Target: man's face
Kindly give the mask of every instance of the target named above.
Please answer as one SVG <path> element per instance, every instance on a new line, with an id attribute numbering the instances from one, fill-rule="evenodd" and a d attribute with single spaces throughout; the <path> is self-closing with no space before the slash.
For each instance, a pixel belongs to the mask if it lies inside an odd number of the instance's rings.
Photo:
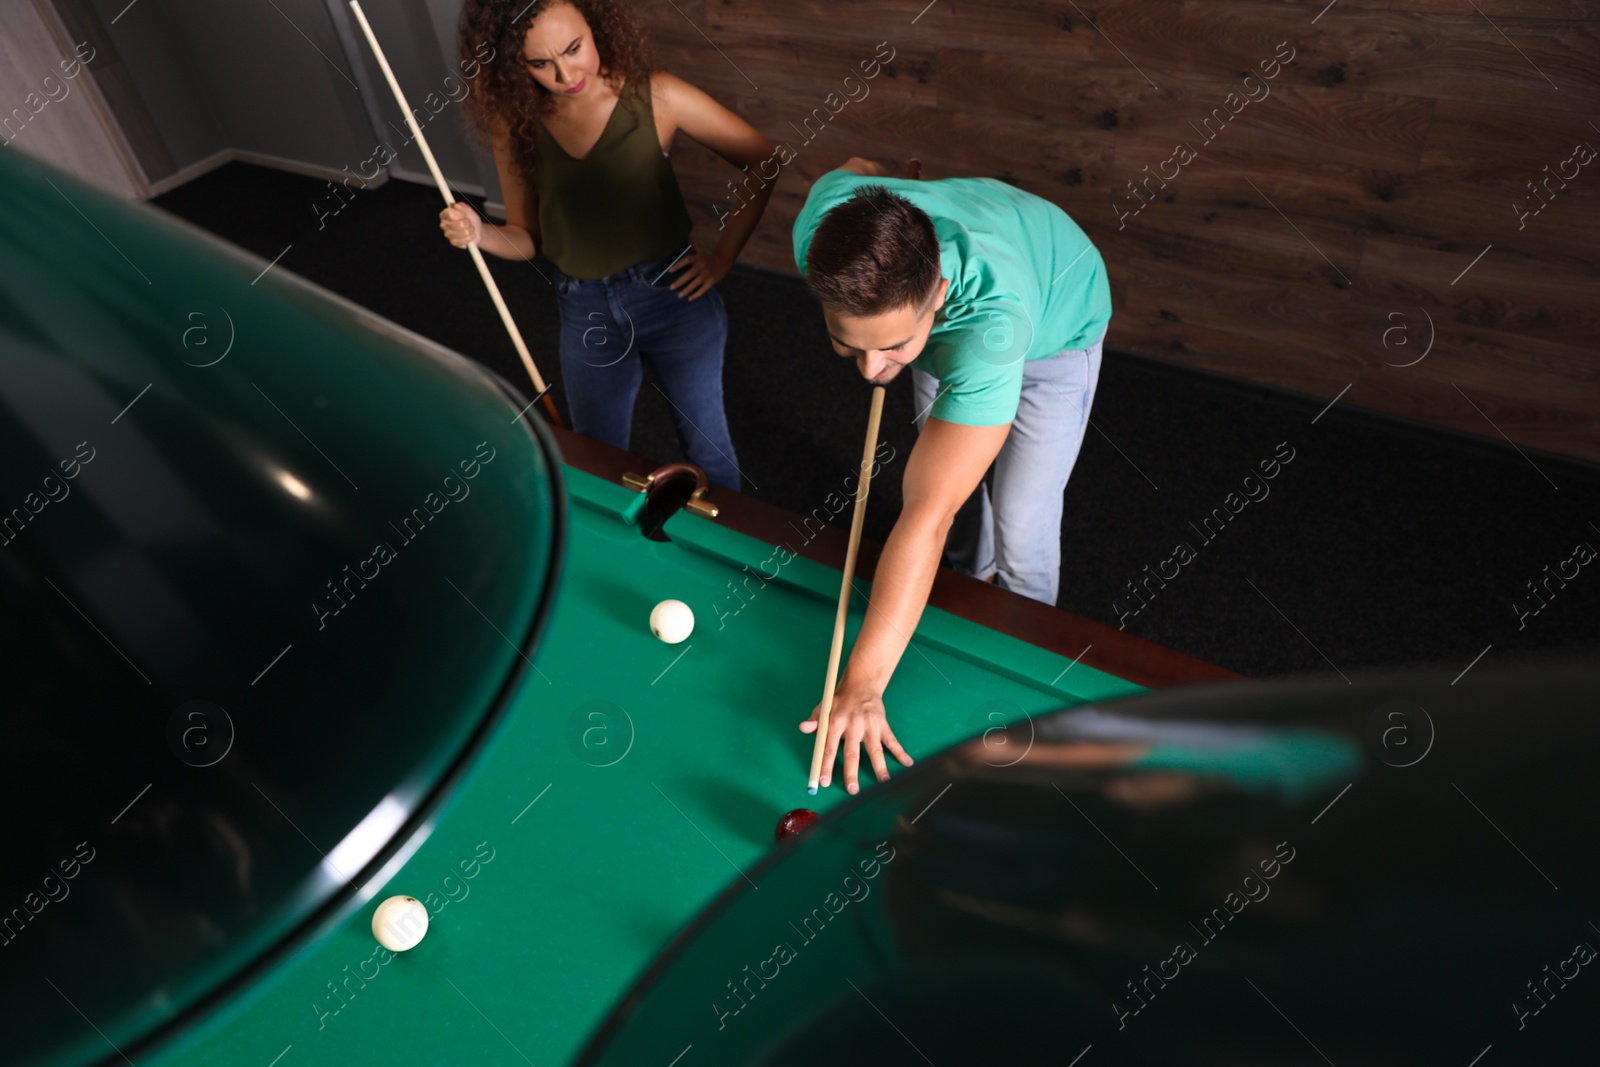
<path id="1" fill-rule="evenodd" d="M 942 278 L 932 298 L 923 306 L 907 305 L 895 310 L 871 316 L 860 317 L 838 314 L 824 307 L 825 321 L 836 352 L 841 356 L 854 359 L 863 377 L 877 386 L 893 381 L 903 368 L 918 356 L 925 346 L 948 289 L 948 280 Z"/>

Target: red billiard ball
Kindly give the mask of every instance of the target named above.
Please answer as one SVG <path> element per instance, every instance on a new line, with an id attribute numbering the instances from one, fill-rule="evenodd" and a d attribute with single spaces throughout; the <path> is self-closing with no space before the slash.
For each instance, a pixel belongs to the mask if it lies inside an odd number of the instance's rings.
<path id="1" fill-rule="evenodd" d="M 789 811 L 780 818 L 775 831 L 775 840 L 781 842 L 799 834 L 820 817 L 816 811 L 801 808 Z"/>

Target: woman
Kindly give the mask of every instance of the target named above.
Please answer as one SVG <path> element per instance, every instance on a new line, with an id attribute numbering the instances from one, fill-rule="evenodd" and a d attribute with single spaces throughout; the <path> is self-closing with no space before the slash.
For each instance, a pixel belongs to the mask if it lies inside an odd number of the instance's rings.
<path id="1" fill-rule="evenodd" d="M 725 276 L 758 222 L 772 188 L 748 189 L 750 203 L 726 218 L 719 241 L 708 252 L 689 243 L 691 223 L 667 155 L 680 130 L 742 169 L 772 158 L 774 146 L 751 126 L 683 79 L 651 68 L 642 35 L 618 0 L 468 0 L 462 15 L 462 52 L 489 42 L 496 58 L 484 66 L 469 108 L 493 148 L 506 207 L 507 225 L 490 225 L 463 203 L 440 213 L 444 235 L 458 248 L 476 242 L 483 251 L 508 259 L 529 261 L 541 250 L 556 266 L 561 319 L 560 356 L 565 393 L 575 431 L 626 449 L 644 364 L 648 362 L 671 404 L 684 453 L 718 485 L 738 489 L 739 475 L 723 409 L 721 375 L 727 330 L 725 309 L 713 286 Z"/>

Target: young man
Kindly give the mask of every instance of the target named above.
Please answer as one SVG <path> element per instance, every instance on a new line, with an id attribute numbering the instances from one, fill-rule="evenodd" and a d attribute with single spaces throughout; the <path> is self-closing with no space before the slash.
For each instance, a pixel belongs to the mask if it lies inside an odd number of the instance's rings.
<path id="1" fill-rule="evenodd" d="M 993 179 L 897 180 L 879 163 L 855 158 L 816 181 L 792 231 L 797 264 L 818 298 L 837 354 L 855 360 L 863 377 L 875 384 L 887 384 L 911 363 L 920 434 L 903 474 L 903 509 L 878 561 L 868 613 L 835 692 L 821 785 L 828 785 L 841 738 L 847 791 L 857 793 L 860 749 L 864 746 L 878 780 L 887 779 L 884 748 L 904 765 L 912 764 L 887 724 L 882 696 L 925 607 L 942 551 L 958 570 L 1052 605 L 1058 587 L 1063 494 L 1086 430 L 1111 308 L 1103 261 L 1082 230 L 1059 207 Z M 800 730 L 814 733 L 820 705 Z M 993 464 L 993 498 L 982 479 Z"/>

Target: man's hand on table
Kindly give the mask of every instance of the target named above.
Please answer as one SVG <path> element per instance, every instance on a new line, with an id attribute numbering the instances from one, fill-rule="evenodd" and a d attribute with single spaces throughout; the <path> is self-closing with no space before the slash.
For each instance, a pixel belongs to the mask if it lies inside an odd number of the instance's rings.
<path id="1" fill-rule="evenodd" d="M 910 767 L 914 762 L 899 743 L 888 724 L 882 694 L 873 687 L 852 682 L 847 676 L 836 688 L 829 719 L 828 736 L 819 784 L 823 787 L 830 785 L 835 758 L 842 739 L 844 743 L 844 774 L 847 791 L 853 795 L 859 791 L 858 776 L 861 748 L 865 747 L 874 773 L 880 782 L 888 779 L 885 749 L 904 766 Z M 799 724 L 801 732 L 814 735 L 821 709 L 820 702 L 813 710 L 809 719 Z"/>

